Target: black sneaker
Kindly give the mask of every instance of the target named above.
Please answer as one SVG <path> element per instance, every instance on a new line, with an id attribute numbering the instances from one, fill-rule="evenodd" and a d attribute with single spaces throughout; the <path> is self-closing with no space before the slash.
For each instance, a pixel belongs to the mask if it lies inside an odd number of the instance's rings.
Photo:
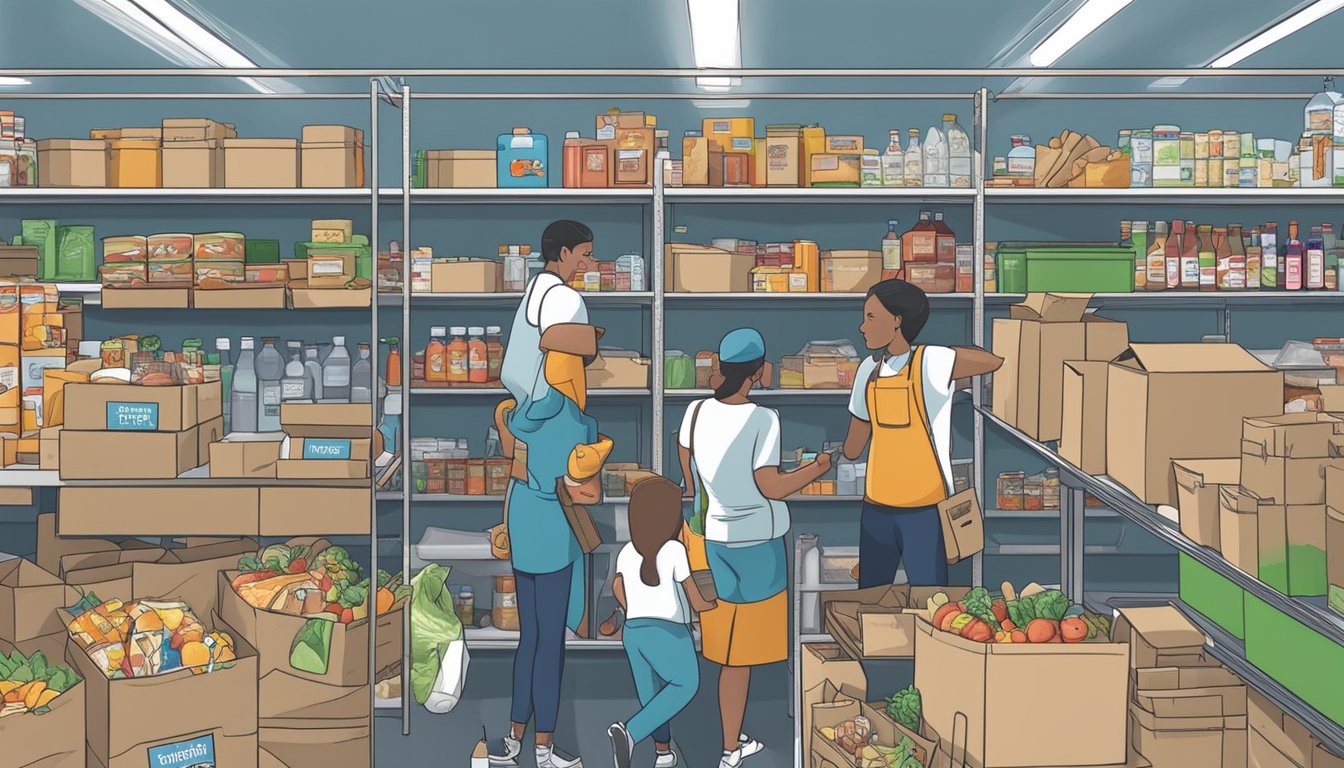
<path id="1" fill-rule="evenodd" d="M 634 747 L 633 741 L 624 724 L 620 723 L 614 723 L 608 729 L 608 735 L 612 744 L 614 760 L 614 768 L 631 768 L 631 759 Z"/>

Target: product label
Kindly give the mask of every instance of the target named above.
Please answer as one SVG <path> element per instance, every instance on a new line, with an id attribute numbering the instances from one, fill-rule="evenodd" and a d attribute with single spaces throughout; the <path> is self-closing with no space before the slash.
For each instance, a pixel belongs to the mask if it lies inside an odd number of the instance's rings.
<path id="1" fill-rule="evenodd" d="M 304 397 L 304 380 L 295 381 L 291 380 L 286 380 L 282 382 L 282 398 L 285 400 L 299 399 Z"/>
<path id="2" fill-rule="evenodd" d="M 278 407 L 282 400 L 282 388 L 279 383 L 266 383 L 261 386 L 259 390 L 259 394 L 262 405 L 267 407 L 268 411 L 273 407 L 278 411 Z"/>
<path id="3" fill-rule="evenodd" d="M 323 388 L 338 388 L 348 386 L 350 381 L 350 372 L 348 368 L 338 367 L 333 367 L 323 371 Z"/>
<path id="4" fill-rule="evenodd" d="M 0 388 L 6 391 L 10 389 L 14 389 L 19 386 L 20 380 L 19 368 L 16 366 L 0 367 Z"/>
<path id="5" fill-rule="evenodd" d="M 215 768 L 215 752 L 213 734 L 155 747 L 148 748 L 148 768 Z"/>
<path id="6" fill-rule="evenodd" d="M 308 266 L 312 274 L 316 276 L 328 276 L 341 275 L 344 270 L 344 261 L 337 259 L 310 259 Z"/>
<path id="7" fill-rule="evenodd" d="M 719 120 L 711 122 L 711 132 L 716 133 L 731 133 L 731 122 L 726 120 Z"/>
<path id="8" fill-rule="evenodd" d="M 754 148 L 754 140 L 749 137 L 734 137 L 731 142 L 731 148 L 735 151 L 752 151 Z"/>
<path id="9" fill-rule="evenodd" d="M 303 450 L 301 458 L 307 460 L 351 460 L 351 440 L 304 438 L 303 443 Z"/>
<path id="10" fill-rule="evenodd" d="M 600 141 L 610 141 L 615 139 L 616 135 L 616 129 L 614 125 L 606 125 L 596 130 L 596 139 Z"/>
<path id="11" fill-rule="evenodd" d="M 159 429 L 159 403 L 139 403 L 107 402 L 106 407 L 106 429 L 117 431 L 155 431 Z"/>
<path id="12" fill-rule="evenodd" d="M 1007 159 L 1007 164 L 1006 168 L 1007 174 L 1011 176 L 1030 177 L 1034 177 L 1035 165 L 1035 159 L 1034 155 L 1028 156 L 1019 156 L 1015 157 L 1010 155 Z"/>

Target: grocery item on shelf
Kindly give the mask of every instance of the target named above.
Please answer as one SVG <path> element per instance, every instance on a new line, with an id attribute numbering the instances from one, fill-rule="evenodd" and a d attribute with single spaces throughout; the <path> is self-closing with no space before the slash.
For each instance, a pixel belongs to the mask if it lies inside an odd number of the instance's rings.
<path id="1" fill-rule="evenodd" d="M 412 360 L 412 385 L 418 387 L 458 387 L 463 388 L 498 387 L 504 352 L 501 326 L 432 326 L 430 330 L 430 339 L 425 349 L 415 354 Z"/>
<path id="2" fill-rule="evenodd" d="M 502 188 L 535 188 L 548 186 L 547 172 L 549 168 L 546 136 L 532 133 L 528 128 L 513 128 L 511 133 L 500 134 L 498 138 L 496 161 L 496 184 Z"/>
<path id="3" fill-rule="evenodd" d="M 20 221 L 20 233 L 12 237 L 10 246 L 0 248 L 9 277 L 38 279 L 46 281 L 67 281 L 76 282 L 93 280 L 96 273 L 96 253 L 93 227 L 85 225 L 64 225 L 53 219 L 25 219 Z"/>
<path id="4" fill-rule="evenodd" d="M 995 177 L 987 182 L 987 186 L 1031 186 L 1045 188 L 1109 188 L 1129 186 L 1130 161 L 1123 144 L 1119 150 L 1107 147 L 1091 136 L 1074 132 L 1067 129 L 1044 145 L 1037 145 L 1029 163 L 1026 159 L 1026 151 L 1020 151 L 1031 141 L 1025 136 L 1013 136 L 1015 157 L 1011 167 L 1005 162 L 1005 175 Z"/>
<path id="5" fill-rule="evenodd" d="M 468 440 L 461 438 L 411 438 L 411 468 L 415 491 L 419 493 L 502 497 L 507 489 L 510 461 L 500 456 L 485 458 L 471 458 Z"/>
<path id="6" fill-rule="evenodd" d="M 1059 473 L 1057 468 L 1049 467 L 1038 473 L 1029 475 L 1021 471 L 1003 472 L 999 473 L 996 480 L 997 508 L 1001 510 L 1010 511 L 1024 510 L 1029 511 L 1060 510 L 1060 494 Z"/>
<path id="7" fill-rule="evenodd" d="M 849 340 L 810 341 L 798 354 L 783 357 L 780 363 L 779 389 L 851 389 L 860 359 L 857 349 Z"/>
<path id="8" fill-rule="evenodd" d="M 495 188 L 497 184 L 497 154 L 495 150 L 452 149 L 448 150 L 420 150 L 415 153 L 415 173 L 412 184 L 416 188 L 443 189 L 480 188 Z"/>
<path id="9" fill-rule="evenodd" d="M 365 186 L 364 133 L 360 129 L 337 125 L 309 125 L 303 127 L 300 148 L 301 171 L 300 186 L 306 188 L 357 188 Z"/>
<path id="10" fill-rule="evenodd" d="M 28 137 L 25 118 L 16 114 L 11 110 L 0 110 L 0 188 L 36 186 L 41 172 L 39 160 L 37 143 Z"/>

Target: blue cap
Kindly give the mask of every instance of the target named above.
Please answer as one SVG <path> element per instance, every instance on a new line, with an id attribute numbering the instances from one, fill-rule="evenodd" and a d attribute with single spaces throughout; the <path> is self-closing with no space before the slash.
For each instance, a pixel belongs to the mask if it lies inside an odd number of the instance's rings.
<path id="1" fill-rule="evenodd" d="M 740 328 L 729 332 L 723 338 L 719 347 L 719 358 L 722 363 L 745 363 L 763 359 L 765 355 L 765 341 L 759 332 L 752 328 Z"/>

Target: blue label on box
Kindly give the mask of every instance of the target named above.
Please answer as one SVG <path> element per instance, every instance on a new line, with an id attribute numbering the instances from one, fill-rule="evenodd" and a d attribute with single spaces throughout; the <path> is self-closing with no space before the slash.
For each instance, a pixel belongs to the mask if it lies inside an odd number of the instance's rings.
<path id="1" fill-rule="evenodd" d="M 157 431 L 159 427 L 159 403 L 141 403 L 107 402 L 106 407 L 106 426 L 108 430 L 121 431 Z"/>
<path id="2" fill-rule="evenodd" d="M 207 735 L 183 741 L 150 748 L 148 750 L 148 768 L 215 768 L 215 757 L 213 735 Z"/>
<path id="3" fill-rule="evenodd" d="M 303 442 L 303 453 L 302 458 L 308 460 L 351 460 L 351 440 L 305 438 Z"/>

